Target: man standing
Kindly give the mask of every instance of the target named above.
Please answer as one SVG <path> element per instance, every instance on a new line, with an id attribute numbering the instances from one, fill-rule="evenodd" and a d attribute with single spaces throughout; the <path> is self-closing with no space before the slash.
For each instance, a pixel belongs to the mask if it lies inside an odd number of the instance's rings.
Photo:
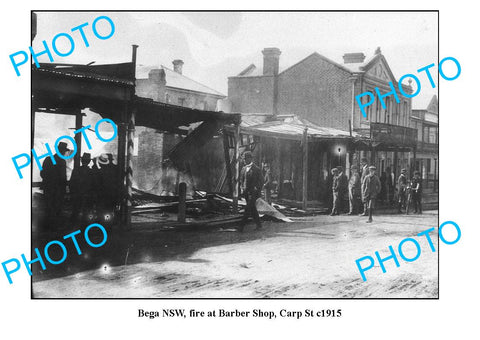
<path id="1" fill-rule="evenodd" d="M 85 214 L 86 210 L 93 208 L 93 199 L 92 199 L 94 187 L 93 186 L 93 178 L 92 169 L 88 166 L 91 161 L 91 153 L 84 153 L 81 158 L 81 166 L 74 168 L 70 180 L 70 193 L 71 193 L 73 209 L 71 218 L 73 221 L 77 220 L 80 214 Z"/>
<path id="2" fill-rule="evenodd" d="M 338 182 L 339 187 L 338 196 L 338 202 L 339 204 L 338 209 L 338 213 L 344 212 L 345 198 L 348 192 L 348 179 L 345 174 L 342 166 L 337 166 L 338 174 L 338 178 L 339 184 Z"/>
<path id="3" fill-rule="evenodd" d="M 253 163 L 253 157 L 251 151 L 245 151 L 244 156 L 245 165 L 242 169 L 240 175 L 240 184 L 243 195 L 247 203 L 241 223 L 238 229 L 242 233 L 249 216 L 251 214 L 257 226 L 257 230 L 262 227 L 259 215 L 255 204 L 257 199 L 261 197 L 261 191 L 263 187 L 263 176 L 260 168 Z"/>
<path id="4" fill-rule="evenodd" d="M 362 170 L 361 177 L 361 195 L 363 206 L 363 212 L 360 216 L 367 216 L 368 205 L 366 200 L 363 194 L 364 192 L 364 186 L 365 178 L 368 176 L 369 172 L 368 166 L 366 158 L 362 158 L 361 161 L 361 166 Z"/>
<path id="5" fill-rule="evenodd" d="M 412 192 L 412 198 L 414 209 L 414 213 L 417 213 L 422 214 L 421 198 L 422 192 L 422 181 L 420 176 L 420 172 L 418 170 L 414 172 L 414 177 L 412 180 L 412 184 L 411 188 Z"/>
<path id="6" fill-rule="evenodd" d="M 66 161 L 57 154 L 53 156 L 55 163 L 54 165 L 51 157 L 47 157 L 43 162 L 40 174 L 42 178 L 42 185 L 46 203 L 48 224 L 50 228 L 57 228 L 59 225 L 63 208 L 63 204 L 65 197 L 67 181 L 66 178 Z M 65 156 L 69 150 L 65 142 L 59 142 L 57 149 L 61 155 Z"/>
<path id="7" fill-rule="evenodd" d="M 332 189 L 333 199 L 332 210 L 330 216 L 338 215 L 339 214 L 338 210 L 339 202 L 339 189 L 340 191 L 339 178 L 338 169 L 334 167 L 331 171 L 332 177 L 333 175 L 332 184 Z"/>
<path id="8" fill-rule="evenodd" d="M 407 186 L 406 169 L 402 169 L 399 177 L 397 182 L 398 188 L 398 213 L 401 214 L 402 212 L 402 207 L 405 203 L 406 199 L 406 190 Z"/>
<path id="9" fill-rule="evenodd" d="M 369 168 L 369 175 L 365 179 L 364 191 L 363 195 L 367 203 L 368 214 L 369 218 L 367 223 L 371 223 L 372 219 L 373 211 L 375 207 L 375 201 L 381 189 L 381 184 L 379 179 L 376 173 L 376 167 L 372 165 Z"/>
<path id="10" fill-rule="evenodd" d="M 361 183 L 360 176 L 358 172 L 358 166 L 354 165 L 351 168 L 351 174 L 348 186 L 349 202 L 349 211 L 348 215 L 352 215 L 356 212 L 357 208 L 357 203 L 359 198 L 361 194 Z"/>

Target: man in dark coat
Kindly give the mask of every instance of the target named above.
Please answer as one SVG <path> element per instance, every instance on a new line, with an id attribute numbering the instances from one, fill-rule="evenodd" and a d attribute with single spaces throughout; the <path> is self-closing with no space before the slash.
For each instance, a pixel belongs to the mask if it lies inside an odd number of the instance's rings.
<path id="1" fill-rule="evenodd" d="M 348 184 L 349 202 L 349 211 L 348 215 L 352 215 L 356 212 L 358 204 L 357 204 L 361 195 L 361 184 L 360 175 L 358 172 L 358 166 L 354 165 L 351 168 L 351 174 L 350 179 Z"/>
<path id="2" fill-rule="evenodd" d="M 418 170 L 414 172 L 414 177 L 412 180 L 411 188 L 412 192 L 412 201 L 414 208 L 414 213 L 417 213 L 422 214 L 421 198 L 422 194 L 422 181 L 420 176 L 420 172 Z"/>
<path id="3" fill-rule="evenodd" d="M 61 214 L 63 209 L 63 205 L 65 197 L 67 181 L 66 176 L 66 161 L 57 154 L 54 154 L 55 164 L 53 164 L 51 157 L 47 157 L 43 162 L 40 174 L 42 178 L 42 184 L 47 210 L 47 220 L 50 228 L 54 228 L 59 227 L 59 223 L 61 222 Z M 65 156 L 69 150 L 65 142 L 60 142 L 57 147 L 58 151 L 63 156 Z"/>
<path id="4" fill-rule="evenodd" d="M 257 199 L 261 197 L 261 191 L 263 187 L 263 176 L 260 168 L 254 164 L 252 154 L 249 150 L 244 153 L 245 166 L 242 169 L 240 175 L 240 184 L 243 195 L 247 203 L 241 223 L 238 229 L 242 233 L 249 216 L 251 214 L 257 226 L 257 230 L 262 227 L 259 215 L 255 204 Z"/>
<path id="5" fill-rule="evenodd" d="M 72 203 L 73 207 L 72 212 L 72 220 L 78 219 L 80 214 L 84 214 L 87 209 L 93 208 L 93 176 L 92 169 L 88 166 L 91 161 L 91 153 L 84 153 L 81 158 L 81 166 L 74 168 L 70 180 L 70 191 L 72 199 Z"/>
<path id="6" fill-rule="evenodd" d="M 376 166 L 369 166 L 369 175 L 365 178 L 364 185 L 364 190 L 363 195 L 367 202 L 367 206 L 369 219 L 368 219 L 367 223 L 372 223 L 372 218 L 373 212 L 375 208 L 375 203 L 376 199 L 379 194 L 381 189 L 381 185 L 380 180 L 376 174 Z"/>

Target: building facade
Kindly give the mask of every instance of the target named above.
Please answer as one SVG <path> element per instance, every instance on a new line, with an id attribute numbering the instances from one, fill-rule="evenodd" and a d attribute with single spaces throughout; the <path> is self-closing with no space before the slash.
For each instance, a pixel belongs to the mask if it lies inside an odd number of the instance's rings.
<path id="1" fill-rule="evenodd" d="M 436 95 L 434 95 L 427 104 L 421 101 L 415 102 L 411 117 L 411 126 L 417 129 L 418 136 L 417 149 L 416 168 L 420 170 L 423 179 L 427 187 L 430 186 L 436 190 L 438 187 L 438 157 L 439 153 L 438 124 L 438 99 Z"/>

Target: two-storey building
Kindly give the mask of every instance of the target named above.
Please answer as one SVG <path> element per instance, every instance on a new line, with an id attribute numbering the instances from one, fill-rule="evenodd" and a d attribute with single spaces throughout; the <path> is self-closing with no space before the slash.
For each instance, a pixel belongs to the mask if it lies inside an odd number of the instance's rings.
<path id="1" fill-rule="evenodd" d="M 320 126 L 355 132 L 363 136 L 363 141 L 359 141 L 347 149 L 341 147 L 338 156 L 341 164 L 348 167 L 351 163 L 358 163 L 361 157 L 367 157 L 372 164 L 377 164 L 381 173 L 389 166 L 399 173 L 400 168 L 412 166 L 416 144 L 416 131 L 410 128 L 411 98 L 403 95 L 399 89 L 399 85 L 386 59 L 378 47 L 374 55 L 368 58 L 362 53 L 346 53 L 343 57 L 343 62 L 337 62 L 315 52 L 295 64 L 284 69 L 279 68 L 281 51 L 277 48 L 265 48 L 263 52 L 263 68 L 252 64 L 235 76 L 228 78 L 228 97 L 232 107 L 232 112 L 249 113 L 269 113 L 274 116 L 279 115 L 294 115 Z M 374 103 L 366 108 L 367 118 L 362 115 L 355 96 L 368 91 L 375 93 L 376 87 L 382 95 L 392 91 L 392 85 L 398 95 L 399 103 L 392 94 L 384 98 L 385 108 L 377 95 Z M 412 94 L 410 85 L 403 85 L 403 91 L 407 94 Z M 337 148 L 324 151 L 332 154 L 334 160 L 337 155 Z"/>

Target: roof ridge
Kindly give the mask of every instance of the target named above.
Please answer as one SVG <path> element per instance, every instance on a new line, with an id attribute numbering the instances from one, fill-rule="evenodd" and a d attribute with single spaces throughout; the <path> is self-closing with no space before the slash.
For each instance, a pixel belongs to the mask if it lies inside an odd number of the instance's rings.
<path id="1" fill-rule="evenodd" d="M 170 70 L 168 71 L 174 72 L 180 76 L 181 76 L 206 88 L 210 90 L 215 92 L 216 94 L 221 96 L 225 96 L 225 95 L 218 91 L 210 87 L 195 80 L 186 76 L 171 69 L 163 65 L 161 65 L 161 67 Z M 167 87 L 168 85 L 168 78 L 167 80 Z"/>
<path id="2" fill-rule="evenodd" d="M 353 73 L 354 72 L 341 64 L 336 62 L 333 60 L 326 57 L 322 55 L 316 51 L 314 51 L 314 52 L 310 54 L 296 63 L 287 68 L 281 72 L 280 71 L 279 75 L 284 73 L 300 64 L 309 58 L 313 56 L 317 56 L 326 61 L 343 70 L 349 73 Z"/>

